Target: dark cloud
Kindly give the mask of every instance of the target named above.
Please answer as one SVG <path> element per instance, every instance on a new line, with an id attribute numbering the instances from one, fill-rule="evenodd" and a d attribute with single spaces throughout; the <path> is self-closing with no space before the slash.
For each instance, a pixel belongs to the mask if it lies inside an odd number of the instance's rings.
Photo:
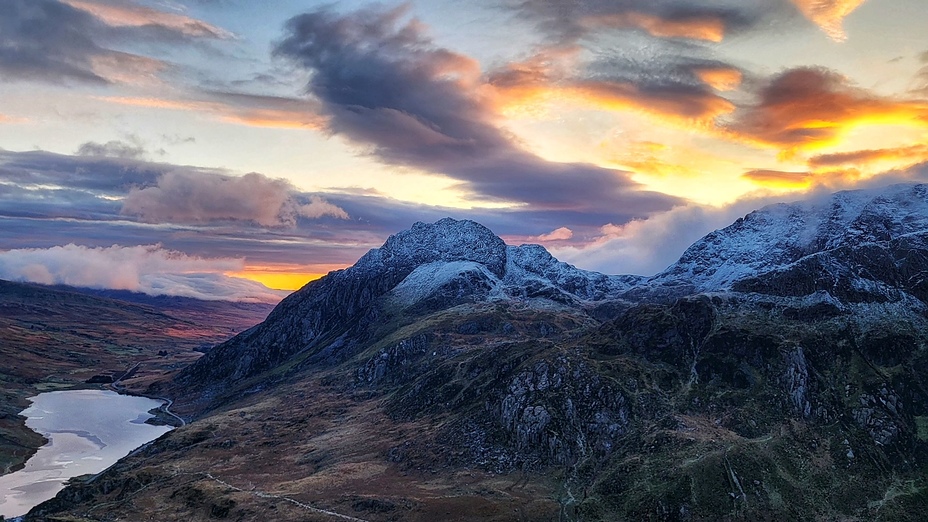
<path id="1" fill-rule="evenodd" d="M 104 25 L 88 13 L 54 0 L 4 0 L 0 5 L 0 78 L 6 81 L 21 80 L 38 80 L 56 83 L 77 82 L 104 84 L 109 82 L 94 71 L 93 62 L 94 57 L 106 55 L 108 51 L 98 45 L 90 36 L 103 30 Z"/>
<path id="2" fill-rule="evenodd" d="M 124 194 L 134 187 L 143 187 L 155 185 L 160 176 L 169 171 L 179 169 L 202 173 L 219 173 L 214 170 L 150 162 L 134 159 L 114 158 L 102 156 L 75 156 L 56 154 L 44 151 L 14 152 L 0 149 L 0 183 L 6 182 L 22 186 L 42 186 L 65 187 L 69 189 L 88 191 L 103 195 Z"/>
<path id="3" fill-rule="evenodd" d="M 119 47 L 151 42 L 183 45 L 199 39 L 226 37 L 221 30 L 181 15 L 154 10 L 131 4 L 88 0 L 3 0 L 0 4 L 0 81 L 38 81 L 62 84 L 82 83 L 104 85 L 150 77 L 167 66 L 159 60 L 123 51 Z"/>
<path id="4" fill-rule="evenodd" d="M 235 177 L 216 174 L 192 173 L 179 170 L 166 173 L 159 178 L 156 185 L 143 188 L 133 188 L 123 201 L 121 214 L 135 216 L 145 222 L 160 223 L 199 224 L 220 221 L 249 221 L 265 227 L 295 226 L 299 217 L 315 219 L 327 216 L 342 219 L 349 219 L 345 211 L 317 196 L 312 196 L 308 202 L 302 203 L 294 197 L 295 188 L 286 180 L 274 179 L 255 173 Z"/>
<path id="5" fill-rule="evenodd" d="M 301 193 L 285 182 L 256 174 L 236 178 L 220 171 L 186 166 L 106 157 L 69 156 L 40 151 L 22 152 L 0 151 L 0 245 L 7 249 L 46 248 L 74 243 L 91 247 L 158 245 L 201 257 L 246 257 L 249 264 L 272 265 L 284 263 L 305 264 L 320 272 L 351 264 L 370 248 L 380 245 L 388 235 L 410 227 L 415 221 L 435 221 L 447 216 L 477 220 L 505 237 L 541 236 L 568 224 L 579 244 L 596 235 L 603 223 L 623 223 L 652 209 L 648 201 L 595 211 L 545 208 L 541 206 L 459 209 L 401 201 L 366 191 L 345 190 L 325 193 Z"/>
<path id="6" fill-rule="evenodd" d="M 81 144 L 78 149 L 76 154 L 79 156 L 99 156 L 126 159 L 140 159 L 146 155 L 146 150 L 139 140 L 130 138 L 128 141 L 112 140 L 105 143 L 100 143 L 91 141 Z"/>
<path id="7" fill-rule="evenodd" d="M 653 0 L 645 2 L 637 0 L 519 0 L 508 3 L 521 16 L 533 22 L 553 40 L 562 43 L 588 37 L 592 34 L 604 30 L 631 30 L 643 32 L 655 37 L 718 41 L 727 35 L 745 30 L 755 25 L 771 8 L 771 2 L 743 1 L 737 8 L 730 2 L 704 1 L 697 3 L 678 0 Z"/>
<path id="8" fill-rule="evenodd" d="M 478 94 L 484 78 L 475 60 L 435 46 L 416 21 L 406 22 L 404 9 L 372 8 L 341 16 L 325 9 L 295 17 L 288 22 L 286 38 L 277 45 L 276 54 L 291 59 L 311 72 L 307 89 L 328 117 L 327 130 L 371 147 L 374 154 L 386 162 L 441 173 L 458 180 L 477 199 L 519 202 L 541 209 L 582 211 L 620 215 L 644 215 L 671 207 L 679 200 L 660 194 L 641 191 L 625 172 L 581 164 L 550 163 L 520 148 L 510 136 L 495 125 L 495 105 Z"/>
<path id="9" fill-rule="evenodd" d="M 731 112 L 735 106 L 718 92 L 738 88 L 744 73 L 739 67 L 717 60 L 714 45 L 729 36 L 747 31 L 783 9 L 783 2 L 704 2 L 696 3 L 677 0 L 646 2 L 628 0 L 523 0 L 507 4 L 520 18 L 534 24 L 545 38 L 531 57 L 523 61 L 503 65 L 489 74 L 489 82 L 500 90 L 504 98 L 522 99 L 551 91 L 574 97 L 607 110 L 633 110 L 684 124 L 706 125 Z"/>

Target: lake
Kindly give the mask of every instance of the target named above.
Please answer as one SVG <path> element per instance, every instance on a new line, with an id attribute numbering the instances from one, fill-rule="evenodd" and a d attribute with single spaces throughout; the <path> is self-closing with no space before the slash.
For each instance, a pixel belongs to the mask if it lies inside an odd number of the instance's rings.
<path id="1" fill-rule="evenodd" d="M 27 417 L 26 426 L 50 439 L 26 464 L 24 469 L 8 475 L 0 476 L 0 514 L 8 518 L 23 515 L 36 505 L 55 496 L 69 478 L 81 475 L 99 473 L 135 449 L 172 429 L 166 426 L 153 426 L 144 423 L 151 416 L 148 411 L 161 405 L 162 401 L 139 397 L 120 395 L 112 391 L 90 390 L 46 392 L 29 399 L 33 404 L 20 414 Z"/>

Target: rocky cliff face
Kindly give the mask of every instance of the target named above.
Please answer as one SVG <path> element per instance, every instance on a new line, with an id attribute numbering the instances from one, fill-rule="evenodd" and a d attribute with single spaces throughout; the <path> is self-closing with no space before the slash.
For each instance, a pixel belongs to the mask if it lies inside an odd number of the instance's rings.
<path id="1" fill-rule="evenodd" d="M 375 470 L 411 491 L 427 481 L 430 488 L 447 487 L 437 504 L 462 494 L 462 519 L 482 519 L 493 505 L 499 520 L 515 520 L 513 484 L 534 484 L 558 501 L 526 518 L 544 520 L 698 520 L 909 519 L 928 508 L 928 328 L 926 301 L 928 262 L 928 186 L 901 185 L 881 191 L 844 192 L 812 202 L 763 208 L 695 243 L 673 266 L 651 278 L 599 275 L 561 263 L 537 245 L 509 246 L 480 224 L 446 219 L 396 234 L 351 267 L 311 283 L 282 302 L 267 321 L 218 346 L 182 373 L 174 390 L 178 408 L 201 419 L 158 444 L 123 473 L 142 473 L 153 459 L 161 459 L 163 487 L 182 488 L 162 470 L 179 468 L 178 461 L 214 462 L 219 471 L 256 481 L 256 474 L 233 467 L 235 442 L 257 433 L 256 425 L 241 419 L 262 418 L 262 437 L 248 448 L 281 468 L 266 472 L 273 478 L 296 466 L 317 489 L 331 481 L 365 502 L 343 501 L 340 511 L 366 520 L 435 519 L 426 489 L 384 497 L 385 486 L 357 470 Z M 169 442 L 205 422 L 202 450 Z M 305 451 L 311 472 L 281 455 L 279 444 Z M 110 494 L 89 488 L 68 505 L 99 501 Z M 369 507 L 388 505 L 421 506 L 404 512 L 370 512 Z M 492 481 L 507 476 L 508 489 Z M 227 516 L 249 516 L 245 507 Z M 276 422 L 300 429 L 274 428 Z"/>
<path id="2" fill-rule="evenodd" d="M 410 229 L 390 237 L 382 247 L 371 250 L 349 269 L 332 272 L 322 279 L 310 283 L 281 302 L 265 322 L 218 346 L 180 376 L 180 383 L 187 388 L 223 388 L 270 370 L 300 354 L 307 355 L 311 363 L 334 364 L 353 357 L 370 338 L 369 327 L 403 309 L 419 315 L 463 303 L 537 300 L 582 307 L 584 303 L 614 298 L 641 278 L 610 276 L 581 270 L 557 260 L 538 245 L 509 246 L 485 227 L 474 222 L 447 218 L 432 224 L 417 223 Z M 199 397 L 207 400 L 213 395 L 209 392 Z"/>

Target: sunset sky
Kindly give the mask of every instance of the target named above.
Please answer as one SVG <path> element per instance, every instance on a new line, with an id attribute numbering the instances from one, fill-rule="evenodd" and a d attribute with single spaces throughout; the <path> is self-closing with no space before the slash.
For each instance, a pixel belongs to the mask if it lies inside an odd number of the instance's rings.
<path id="1" fill-rule="evenodd" d="M 214 298 L 275 300 L 283 294 L 264 288 L 293 289 L 330 270 L 342 268 L 410 224 L 449 216 L 481 221 L 511 244 L 538 243 L 577 266 L 609 273 L 654 274 L 674 261 L 691 242 L 766 203 L 807 198 L 835 190 L 928 179 L 928 14 L 924 0 L 429 0 L 398 2 L 283 0 L 0 0 L 0 278 Z"/>

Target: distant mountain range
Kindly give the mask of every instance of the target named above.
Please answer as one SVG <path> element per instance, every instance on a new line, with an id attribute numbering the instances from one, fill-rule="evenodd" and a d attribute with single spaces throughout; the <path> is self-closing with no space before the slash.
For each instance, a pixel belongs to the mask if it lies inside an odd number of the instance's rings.
<path id="1" fill-rule="evenodd" d="M 75 484 L 33 513 L 36 520 L 53 513 L 79 516 L 97 505 L 96 514 L 129 519 L 141 513 L 184 520 L 229 519 L 305 520 L 339 516 L 365 520 L 920 520 L 928 506 L 928 186 L 900 185 L 881 190 L 843 192 L 814 201 L 765 207 L 694 243 L 675 264 L 654 277 L 602 275 L 558 262 L 540 245 L 509 246 L 479 223 L 446 219 L 395 234 L 352 266 L 312 282 L 282 301 L 264 322 L 215 347 L 168 382 L 150 390 L 178 398 L 174 408 L 194 421 L 108 471 L 92 484 Z"/>

